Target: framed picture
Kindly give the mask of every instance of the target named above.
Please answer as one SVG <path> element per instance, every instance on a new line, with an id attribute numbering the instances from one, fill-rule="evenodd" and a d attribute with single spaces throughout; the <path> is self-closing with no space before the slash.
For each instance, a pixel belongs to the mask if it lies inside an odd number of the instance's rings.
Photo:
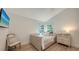
<path id="1" fill-rule="evenodd" d="M 0 27 L 8 27 L 9 25 L 10 18 L 9 17 L 6 12 L 4 8 L 1 8 L 0 11 Z"/>

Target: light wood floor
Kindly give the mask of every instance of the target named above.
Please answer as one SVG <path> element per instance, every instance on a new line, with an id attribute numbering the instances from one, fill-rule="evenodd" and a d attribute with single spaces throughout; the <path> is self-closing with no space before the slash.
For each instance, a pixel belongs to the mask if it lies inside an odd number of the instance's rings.
<path id="1" fill-rule="evenodd" d="M 79 51 L 79 48 L 74 48 L 70 47 L 72 48 L 68 47 L 55 43 L 56 44 L 54 44 L 44 51 Z M 24 45 L 20 48 L 15 49 L 18 51 L 37 51 L 37 49 L 35 49 L 32 45 L 28 44 L 29 45 Z"/>

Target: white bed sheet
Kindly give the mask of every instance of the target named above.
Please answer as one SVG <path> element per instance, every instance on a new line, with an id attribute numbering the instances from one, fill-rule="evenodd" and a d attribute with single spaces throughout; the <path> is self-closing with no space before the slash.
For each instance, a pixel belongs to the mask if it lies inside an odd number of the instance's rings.
<path id="1" fill-rule="evenodd" d="M 45 45 L 51 42 L 54 43 L 52 42 L 56 40 L 54 38 L 56 37 L 54 36 L 44 36 L 42 39 L 42 49 L 45 49 Z"/>

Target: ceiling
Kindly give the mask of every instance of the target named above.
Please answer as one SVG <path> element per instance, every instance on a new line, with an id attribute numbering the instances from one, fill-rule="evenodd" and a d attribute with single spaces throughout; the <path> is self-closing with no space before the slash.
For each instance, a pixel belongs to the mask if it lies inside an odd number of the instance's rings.
<path id="1" fill-rule="evenodd" d="M 58 14 L 64 10 L 64 8 L 8 8 L 7 11 L 10 16 L 12 12 L 14 14 L 15 14 L 26 17 L 37 20 L 44 22 L 47 21 Z"/>

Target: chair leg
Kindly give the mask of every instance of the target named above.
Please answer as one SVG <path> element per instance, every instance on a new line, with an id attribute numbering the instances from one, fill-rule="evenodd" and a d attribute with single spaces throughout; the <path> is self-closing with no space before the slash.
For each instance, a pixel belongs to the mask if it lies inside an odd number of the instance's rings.
<path id="1" fill-rule="evenodd" d="M 16 46 L 13 47 L 16 48 Z"/>
<path id="2" fill-rule="evenodd" d="M 21 48 L 21 43 L 19 43 L 19 48 Z"/>

